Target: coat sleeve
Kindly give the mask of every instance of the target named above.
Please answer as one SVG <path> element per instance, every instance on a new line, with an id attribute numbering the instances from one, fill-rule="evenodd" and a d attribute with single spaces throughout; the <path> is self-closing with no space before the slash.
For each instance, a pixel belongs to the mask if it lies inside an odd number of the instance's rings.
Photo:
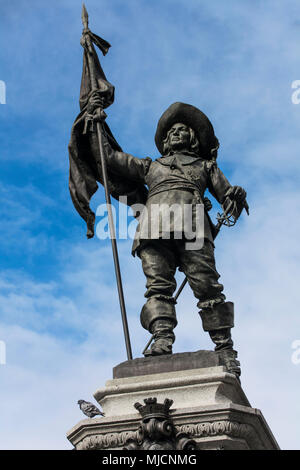
<path id="1" fill-rule="evenodd" d="M 138 158 L 131 155 L 127 153 L 121 151 L 117 151 L 112 148 L 104 136 L 104 146 L 106 151 L 107 159 L 107 165 L 110 171 L 129 180 L 134 181 L 138 183 L 145 184 L 145 177 L 149 169 L 152 160 L 150 157 L 142 158 Z"/>
<path id="2" fill-rule="evenodd" d="M 207 166 L 208 176 L 208 188 L 210 192 L 216 199 L 220 204 L 224 203 L 225 196 L 227 192 L 232 186 L 217 165 L 216 162 L 208 162 Z"/>

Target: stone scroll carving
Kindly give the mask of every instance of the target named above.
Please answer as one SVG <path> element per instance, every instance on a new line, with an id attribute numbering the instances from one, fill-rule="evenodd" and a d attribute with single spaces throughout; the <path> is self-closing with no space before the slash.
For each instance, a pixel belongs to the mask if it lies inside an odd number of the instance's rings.
<path id="1" fill-rule="evenodd" d="M 206 437 L 226 435 L 233 438 L 237 438 L 253 441 L 257 449 L 262 448 L 261 442 L 252 426 L 247 424 L 236 422 L 238 421 L 220 420 L 220 421 L 195 423 L 186 425 L 174 426 L 176 436 L 185 435 L 196 440 Z M 124 448 L 134 442 L 141 442 L 141 434 L 139 429 L 135 431 L 127 431 L 103 434 L 98 434 L 84 437 L 76 446 L 76 450 L 95 450 Z"/>

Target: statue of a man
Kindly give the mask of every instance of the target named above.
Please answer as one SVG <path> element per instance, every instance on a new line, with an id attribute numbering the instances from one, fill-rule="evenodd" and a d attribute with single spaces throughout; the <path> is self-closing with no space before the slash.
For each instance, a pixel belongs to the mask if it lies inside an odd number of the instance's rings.
<path id="1" fill-rule="evenodd" d="M 164 237 L 162 220 L 158 220 L 158 234 L 154 237 L 144 236 L 144 227 L 149 218 L 141 214 L 132 252 L 140 257 L 144 273 L 147 279 L 145 296 L 147 300 L 141 311 L 141 325 L 153 335 L 153 343 L 145 353 L 146 357 L 172 353 L 172 345 L 175 339 L 174 330 L 177 324 L 174 299 L 173 295 L 176 288 L 175 274 L 177 267 L 184 273 L 197 300 L 204 331 L 208 331 L 217 351 L 223 351 L 229 370 L 239 377 L 240 371 L 231 336 L 231 329 L 234 325 L 233 303 L 225 301 L 223 286 L 218 282 L 219 276 L 215 266 L 214 247 L 214 226 L 205 209 L 204 216 L 204 240 L 201 247 L 187 248 L 187 241 L 183 233 L 180 238 L 171 223 L 169 237 Z M 111 143 L 110 136 L 103 136 L 108 170 L 111 175 L 117 175 L 120 182 L 124 178 L 132 184 L 132 188 L 147 186 L 148 190 L 145 213 L 149 213 L 154 205 L 166 204 L 169 208 L 174 204 L 193 207 L 205 203 L 204 193 L 207 189 L 225 209 L 230 201 L 235 201 L 236 217 L 240 214 L 247 193 L 240 186 L 232 186 L 218 167 L 216 161 L 217 151 L 219 144 L 212 125 L 207 116 L 194 106 L 178 102 L 171 105 L 163 114 L 159 120 L 155 137 L 155 141 L 161 157 L 153 161 L 149 158 L 138 158 L 118 150 Z M 92 113 L 101 103 L 101 99 L 95 93 L 89 100 L 88 113 Z M 194 208 L 191 217 L 196 217 Z M 98 152 L 95 145 L 93 152 Z"/>

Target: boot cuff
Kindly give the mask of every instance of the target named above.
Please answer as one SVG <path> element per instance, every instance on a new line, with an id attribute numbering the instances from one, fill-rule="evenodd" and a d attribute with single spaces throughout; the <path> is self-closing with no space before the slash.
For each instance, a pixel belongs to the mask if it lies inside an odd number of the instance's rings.
<path id="1" fill-rule="evenodd" d="M 141 312 L 141 323 L 144 328 L 149 331 L 151 326 L 154 321 L 163 319 L 171 321 L 173 328 L 177 325 L 176 313 L 175 310 L 174 301 L 171 297 L 169 301 L 161 298 L 161 297 L 150 297 L 144 306 Z"/>
<path id="2" fill-rule="evenodd" d="M 234 305 L 231 301 L 217 304 L 212 308 L 202 309 L 199 313 L 201 317 L 204 331 L 208 331 L 217 330 L 225 328 L 232 328 L 234 325 Z"/>

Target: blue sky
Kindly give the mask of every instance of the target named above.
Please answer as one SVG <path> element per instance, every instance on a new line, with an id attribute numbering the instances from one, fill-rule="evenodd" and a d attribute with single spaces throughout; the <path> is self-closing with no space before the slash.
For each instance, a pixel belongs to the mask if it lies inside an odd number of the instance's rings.
<path id="1" fill-rule="evenodd" d="M 233 332 L 242 365 L 243 387 L 252 405 L 261 409 L 281 447 L 299 449 L 299 402 L 300 366 L 292 363 L 292 342 L 300 338 L 299 299 L 299 170 L 300 105 L 292 104 L 292 82 L 300 78 L 300 7 L 296 0 L 277 1 L 199 0 L 101 0 L 86 0 L 91 29 L 112 44 L 110 52 L 101 61 L 107 77 L 116 87 L 115 103 L 108 110 L 108 122 L 122 148 L 133 155 L 159 157 L 153 138 L 158 118 L 173 101 L 183 101 L 199 107 L 210 117 L 220 142 L 219 165 L 232 183 L 246 187 L 251 217 L 242 216 L 236 228 L 223 230 L 216 243 L 217 264 L 228 300 L 235 301 L 236 326 Z M 1 387 L 1 448 L 6 449 L 32 449 L 71 448 L 64 434 L 82 417 L 76 403 L 79 398 L 92 399 L 92 393 L 111 377 L 112 367 L 126 359 L 109 241 L 85 239 L 85 224 L 73 208 L 68 191 L 68 144 L 72 123 L 77 114 L 82 62 L 81 33 L 81 0 L 63 0 L 48 2 L 17 0 L 1 1 L 0 80 L 5 81 L 7 89 L 6 105 L 0 104 L 0 193 L 1 197 L 0 340 L 7 342 L 7 365 L 0 365 Z M 139 356 L 149 336 L 139 325 L 139 313 L 144 301 L 144 279 L 139 260 L 130 256 L 131 241 L 120 241 L 119 246 L 125 296 L 135 358 Z M 202 331 L 193 294 L 187 287 L 179 300 L 176 352 L 212 348 L 211 342 Z M 100 188 L 92 203 L 94 209 L 105 199 Z M 15 434 L 16 418 L 20 431 Z"/>

